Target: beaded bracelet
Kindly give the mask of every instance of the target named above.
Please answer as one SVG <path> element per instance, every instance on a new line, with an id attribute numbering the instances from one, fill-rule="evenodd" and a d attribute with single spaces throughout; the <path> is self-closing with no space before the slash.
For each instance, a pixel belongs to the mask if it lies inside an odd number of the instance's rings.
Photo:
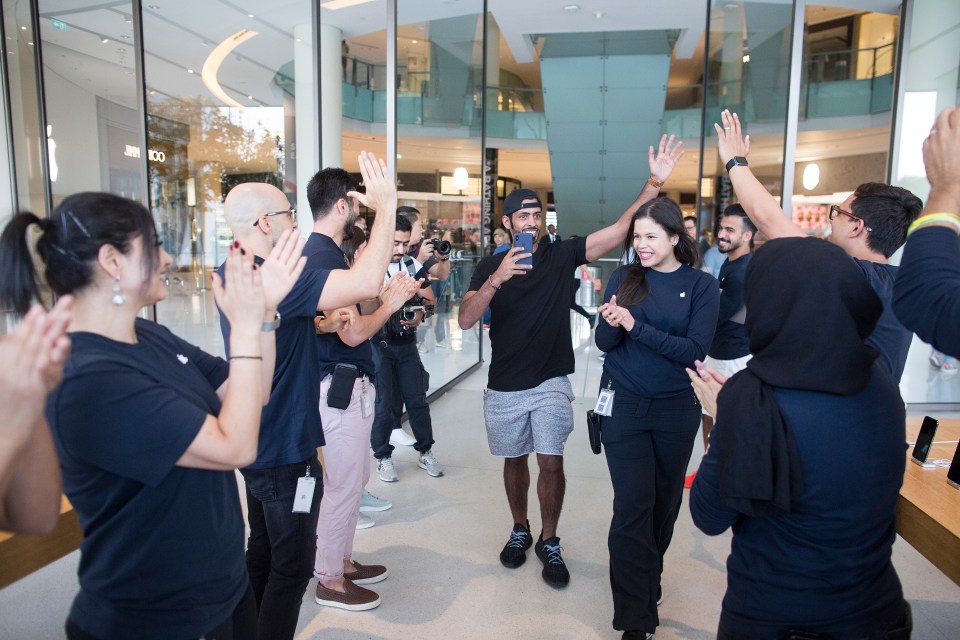
<path id="1" fill-rule="evenodd" d="M 951 225 L 958 234 L 960 234 L 960 220 L 956 215 L 948 213 L 932 213 L 921 216 L 910 225 L 907 234 L 908 239 L 916 230 L 929 225 L 939 223 L 945 223 Z"/>

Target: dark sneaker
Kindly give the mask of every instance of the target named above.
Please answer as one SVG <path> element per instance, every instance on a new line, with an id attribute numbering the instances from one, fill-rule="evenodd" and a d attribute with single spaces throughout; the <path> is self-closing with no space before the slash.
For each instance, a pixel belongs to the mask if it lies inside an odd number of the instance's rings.
<path id="1" fill-rule="evenodd" d="M 544 565 L 542 576 L 545 582 L 552 587 L 559 588 L 567 586 L 570 576 L 561 555 L 561 548 L 558 537 L 555 536 L 546 540 L 539 539 L 535 546 L 536 555 Z"/>
<path id="2" fill-rule="evenodd" d="M 529 527 L 519 523 L 516 523 L 511 533 L 509 540 L 501 552 L 500 556 L 500 560 L 503 565 L 508 568 L 516 568 L 521 566 L 526 560 L 526 551 L 532 546 L 533 542 Z"/>
<path id="3" fill-rule="evenodd" d="M 386 567 L 381 565 L 364 565 L 358 562 L 352 561 L 357 570 L 343 573 L 344 578 L 358 585 L 371 584 L 383 581 L 388 575 L 388 571 Z"/>
<path id="4" fill-rule="evenodd" d="M 646 632 L 640 630 L 628 630 L 623 633 L 621 640 L 650 640 L 654 637 L 654 633 Z"/>
<path id="5" fill-rule="evenodd" d="M 662 588 L 661 586 L 658 586 L 657 595 L 657 603 L 656 601 L 657 606 L 661 605 L 663 601 L 663 597 Z"/>
<path id="6" fill-rule="evenodd" d="M 375 592 L 356 585 L 347 578 L 344 582 L 345 592 L 342 593 L 333 589 L 328 589 L 321 583 L 317 582 L 315 599 L 318 604 L 325 606 L 330 606 L 351 611 L 362 611 L 375 608 L 380 605 L 381 599 Z"/>

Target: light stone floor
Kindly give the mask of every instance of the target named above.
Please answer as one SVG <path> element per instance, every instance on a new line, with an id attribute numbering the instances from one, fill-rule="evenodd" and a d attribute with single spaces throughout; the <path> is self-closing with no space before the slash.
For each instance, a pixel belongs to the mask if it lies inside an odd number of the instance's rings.
<path id="1" fill-rule="evenodd" d="M 394 503 L 392 510 L 374 514 L 376 527 L 356 532 L 355 557 L 362 562 L 387 563 L 391 577 L 374 587 L 384 603 L 373 611 L 357 613 L 321 608 L 312 601 L 312 582 L 302 607 L 296 640 L 423 639 L 619 639 L 610 626 L 612 612 L 607 575 L 606 533 L 611 513 L 612 494 L 604 459 L 589 452 L 582 415 L 594 402 L 601 364 L 584 321 L 575 316 L 574 328 L 578 368 L 571 381 L 578 396 L 575 406 L 576 426 L 566 449 L 567 495 L 559 532 L 572 578 L 569 588 L 556 592 L 540 579 L 540 564 L 531 550 L 527 564 L 513 571 L 500 566 L 497 557 L 512 525 L 502 487 L 501 465 L 487 450 L 480 406 L 487 368 L 476 372 L 432 404 L 437 456 L 447 469 L 443 478 L 431 478 L 417 467 L 414 449 L 401 446 L 395 454 L 401 480 L 391 485 L 380 482 L 374 475 L 367 488 Z M 724 565 L 730 542 L 729 533 L 710 539 L 694 529 L 685 503 L 667 559 L 658 639 L 705 640 L 714 636 L 725 583 Z M 76 571 L 79 556 L 78 551 L 0 592 L 0 639 L 62 638 L 62 624 L 77 588 Z M 894 561 L 913 609 L 916 640 L 954 640 L 960 637 L 960 589 L 900 538 L 894 548 Z M 530 517 L 535 534 L 540 525 L 536 511 Z M 537 505 L 533 487 L 529 504 Z M 692 466 L 703 452 L 697 447 Z"/>

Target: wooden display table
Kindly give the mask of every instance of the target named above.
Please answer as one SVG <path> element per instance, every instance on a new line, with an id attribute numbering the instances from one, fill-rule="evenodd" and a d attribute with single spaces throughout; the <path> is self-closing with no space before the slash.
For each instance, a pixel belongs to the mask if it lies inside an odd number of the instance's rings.
<path id="1" fill-rule="evenodd" d="M 908 446 L 906 468 L 897 508 L 897 532 L 953 581 L 960 586 L 960 490 L 948 484 L 946 478 L 947 468 L 939 467 L 928 469 L 921 467 L 910 460 L 913 448 Z M 941 421 L 934 442 L 960 440 L 960 420 L 952 419 Z M 958 444 L 934 444 L 927 459 L 952 458 Z M 909 418 L 907 422 L 907 440 L 914 442 L 923 418 Z"/>
<path id="2" fill-rule="evenodd" d="M 0 531 L 0 589 L 57 560 L 80 547 L 82 535 L 75 512 L 66 497 L 62 497 L 60 515 L 53 532 L 45 536 L 12 534 Z"/>

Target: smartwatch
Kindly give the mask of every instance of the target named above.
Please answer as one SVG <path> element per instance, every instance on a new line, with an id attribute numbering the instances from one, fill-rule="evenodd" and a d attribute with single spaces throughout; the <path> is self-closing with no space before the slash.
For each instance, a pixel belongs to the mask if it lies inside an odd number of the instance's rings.
<path id="1" fill-rule="evenodd" d="M 740 156 L 734 156 L 725 164 L 725 169 L 728 173 L 735 166 L 748 166 L 748 163 L 746 157 Z"/>
<path id="2" fill-rule="evenodd" d="M 261 326 L 261 332 L 271 332 L 276 330 L 280 326 L 281 320 L 281 316 L 278 310 L 273 321 L 264 322 Z"/>

